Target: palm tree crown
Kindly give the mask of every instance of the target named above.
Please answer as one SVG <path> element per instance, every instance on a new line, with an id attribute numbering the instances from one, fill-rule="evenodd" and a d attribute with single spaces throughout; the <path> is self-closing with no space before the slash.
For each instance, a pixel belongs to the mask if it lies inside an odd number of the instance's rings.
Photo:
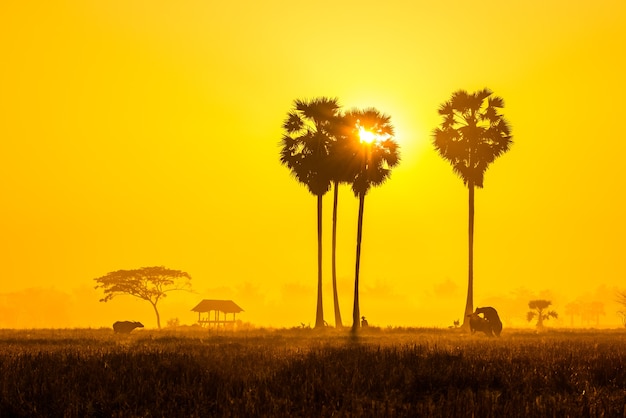
<path id="1" fill-rule="evenodd" d="M 504 105 L 503 99 L 493 95 L 489 89 L 484 89 L 471 94 L 463 90 L 453 93 L 450 99 L 441 105 L 438 112 L 444 119 L 441 125 L 434 132 L 434 146 L 442 157 L 449 160 L 454 170 L 463 180 L 466 186 L 471 184 L 479 188 L 483 187 L 484 174 L 489 165 L 498 157 L 508 150 L 512 142 L 509 124 L 499 112 Z"/>
<path id="2" fill-rule="evenodd" d="M 389 177 L 392 169 L 400 162 L 399 147 L 394 138 L 394 129 L 389 116 L 381 113 L 372 107 L 364 110 L 355 109 L 347 112 L 344 118 L 345 129 L 347 129 L 347 139 L 344 145 L 352 151 L 352 157 L 346 160 L 346 169 L 352 177 L 352 188 L 355 195 L 366 194 L 372 186 L 382 185 Z M 360 136 L 362 130 L 371 133 L 375 139 L 370 143 L 363 142 Z"/>
<path id="3" fill-rule="evenodd" d="M 282 148 L 280 158 L 281 163 L 289 168 L 298 181 L 307 186 L 311 193 L 315 195 L 323 195 L 330 189 L 329 157 L 330 147 L 333 141 L 339 121 L 339 105 L 337 99 L 323 98 L 318 98 L 310 101 L 298 100 L 294 101 L 294 109 L 290 111 L 282 126 L 286 132 L 282 139 Z"/>

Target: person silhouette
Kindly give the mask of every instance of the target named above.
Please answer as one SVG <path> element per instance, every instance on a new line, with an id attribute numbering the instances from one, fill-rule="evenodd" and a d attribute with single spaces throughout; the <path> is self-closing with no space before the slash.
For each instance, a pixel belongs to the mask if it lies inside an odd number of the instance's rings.
<path id="1" fill-rule="evenodd" d="M 368 325 L 369 325 L 367 320 L 363 315 L 361 322 L 361 327 L 368 327 Z"/>

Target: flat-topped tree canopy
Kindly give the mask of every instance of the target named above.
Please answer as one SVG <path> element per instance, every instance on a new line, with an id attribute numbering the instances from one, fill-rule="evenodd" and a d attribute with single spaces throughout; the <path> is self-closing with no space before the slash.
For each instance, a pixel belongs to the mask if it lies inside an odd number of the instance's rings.
<path id="1" fill-rule="evenodd" d="M 231 313 L 235 314 L 244 311 L 244 310 L 231 300 L 212 300 L 204 299 L 196 306 L 191 310 L 199 313 L 203 313 L 207 312 L 216 311 L 222 312 L 227 314 Z"/>

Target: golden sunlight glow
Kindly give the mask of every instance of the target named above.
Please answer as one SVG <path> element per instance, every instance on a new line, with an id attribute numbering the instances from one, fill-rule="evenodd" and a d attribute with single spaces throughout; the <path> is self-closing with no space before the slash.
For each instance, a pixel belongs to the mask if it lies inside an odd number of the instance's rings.
<path id="1" fill-rule="evenodd" d="M 360 141 L 363 143 L 371 144 L 375 142 L 382 142 L 390 137 L 388 134 L 380 135 L 367 130 L 361 126 L 359 126 L 359 133 Z"/>
<path id="2" fill-rule="evenodd" d="M 372 327 L 448 327 L 463 316 L 468 287 L 468 188 L 433 145 L 433 134 L 443 121 L 438 109 L 458 90 L 492 89 L 505 103 L 500 112 L 511 125 L 514 144 L 486 170 L 484 189 L 476 190 L 473 296 L 475 306 L 494 306 L 507 327 L 535 328 L 526 316 L 530 299 L 550 299 L 558 316 L 552 326 L 625 328 L 612 289 L 626 290 L 626 229 L 623 162 L 626 146 L 610 123 L 560 124 L 556 120 L 622 120 L 626 83 L 617 53 L 626 43 L 626 0 L 579 2 L 563 11 L 565 2 L 388 1 L 382 11 L 374 0 L 365 0 L 357 10 L 351 2 L 334 1 L 332 13 L 310 2 L 294 2 L 288 10 L 280 0 L 257 2 L 163 1 L 0 1 L 0 55 L 9 65 L 0 65 L 0 328 L 110 327 L 115 320 L 141 321 L 148 329 L 158 326 L 150 304 L 130 297 L 104 303 L 93 279 L 117 270 L 161 266 L 190 273 L 195 292 L 172 292 L 159 308 L 161 323 L 197 324 L 197 313 L 190 310 L 204 298 L 232 300 L 246 310 L 236 318 L 253 327 L 297 327 L 315 320 L 318 285 L 318 245 L 322 244 L 324 320 L 334 323 L 334 291 L 331 280 L 333 188 L 325 196 L 319 226 L 324 233 L 318 243 L 317 201 L 304 182 L 316 177 L 298 177 L 281 162 L 283 124 L 296 100 L 338 99 L 338 115 L 349 115 L 349 144 L 359 159 L 397 147 L 400 159 L 383 185 L 368 192 L 364 212 L 360 310 Z M 355 253 L 360 200 L 343 184 L 337 208 L 336 284 L 343 325 L 351 326 L 354 303 Z M 495 65 L 485 65 L 485 56 L 472 48 L 458 48 L 458 39 L 470 32 L 488 41 Z M 604 302 L 606 314 L 590 321 L 565 312 L 578 309 L 578 303 Z M 326 28 L 302 37 L 302 22 L 292 16 L 304 16 Z M 475 25 L 486 17 L 508 30 L 494 33 L 488 25 Z M 602 146 L 581 146 L 591 136 L 603 138 Z M 377 119 L 370 109 L 389 117 L 388 124 Z M 587 106 L 591 95 L 602 106 Z M 522 171 L 531 163 L 542 169 Z M 349 36 L 359 42 L 336 42 Z"/>
<path id="3" fill-rule="evenodd" d="M 374 141 L 378 139 L 378 136 L 372 132 L 367 130 L 362 127 L 359 127 L 359 133 L 360 141 L 366 143 L 370 144 L 374 142 Z"/>

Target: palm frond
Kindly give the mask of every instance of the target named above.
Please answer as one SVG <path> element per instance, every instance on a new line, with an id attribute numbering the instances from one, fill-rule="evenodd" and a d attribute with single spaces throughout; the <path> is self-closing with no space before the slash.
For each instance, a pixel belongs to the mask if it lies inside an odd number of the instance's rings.
<path id="1" fill-rule="evenodd" d="M 481 106 L 485 99 L 489 98 L 493 93 L 489 88 L 484 88 L 473 95 L 475 99 L 479 102 L 479 107 Z"/>
<path id="2" fill-rule="evenodd" d="M 452 102 L 448 101 L 439 106 L 438 113 L 443 116 L 453 115 L 454 107 L 453 109 Z"/>
<path id="3" fill-rule="evenodd" d="M 332 120 L 336 115 L 340 107 L 338 100 L 339 99 L 333 98 L 319 97 L 321 98 L 316 98 L 309 101 L 301 100 L 296 100 L 295 105 L 296 109 L 303 114 L 304 117 L 312 120 L 317 124 L 324 124 L 324 122 Z"/>
<path id="4" fill-rule="evenodd" d="M 289 112 L 287 117 L 283 124 L 283 129 L 291 134 L 297 132 L 303 128 L 303 122 L 300 116 L 296 113 L 292 111 L 293 112 Z"/>
<path id="5" fill-rule="evenodd" d="M 433 145 L 440 155 L 449 161 L 455 173 L 459 175 L 466 185 L 470 183 L 478 187 L 482 187 L 485 173 L 489 165 L 498 157 L 508 150 L 512 142 L 509 125 L 503 116 L 496 111 L 503 106 L 503 100 L 498 97 L 492 96 L 492 91 L 486 88 L 471 94 L 464 90 L 455 91 L 449 100 L 441 105 L 438 111 L 442 118 L 441 126 L 433 131 L 432 138 Z"/>
<path id="6" fill-rule="evenodd" d="M 530 300 L 528 304 L 529 308 L 532 309 L 542 310 L 548 308 L 552 303 L 551 301 L 545 300 Z"/>
<path id="7" fill-rule="evenodd" d="M 498 108 L 503 108 L 504 106 L 504 101 L 501 97 L 497 96 L 493 96 L 489 98 L 489 107 Z"/>

